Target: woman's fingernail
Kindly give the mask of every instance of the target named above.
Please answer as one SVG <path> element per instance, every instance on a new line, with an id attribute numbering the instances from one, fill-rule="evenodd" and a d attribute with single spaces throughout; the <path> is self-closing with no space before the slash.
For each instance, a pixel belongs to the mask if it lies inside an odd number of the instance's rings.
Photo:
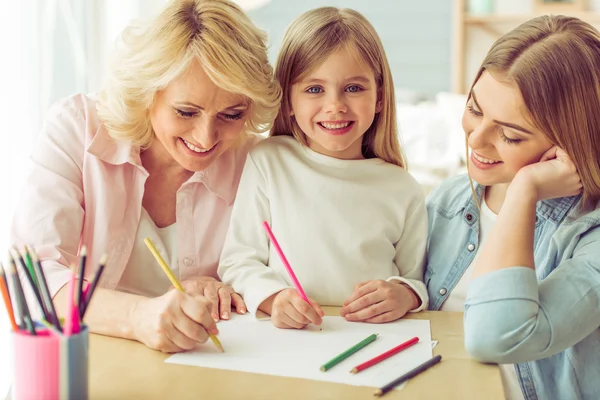
<path id="1" fill-rule="evenodd" d="M 218 321 L 219 319 L 217 314 L 213 314 L 211 315 L 214 321 Z"/>
<path id="2" fill-rule="evenodd" d="M 229 318 L 229 314 L 227 312 L 223 312 L 225 313 L 222 313 L 221 317 L 223 318 L 221 319 L 227 319 Z"/>

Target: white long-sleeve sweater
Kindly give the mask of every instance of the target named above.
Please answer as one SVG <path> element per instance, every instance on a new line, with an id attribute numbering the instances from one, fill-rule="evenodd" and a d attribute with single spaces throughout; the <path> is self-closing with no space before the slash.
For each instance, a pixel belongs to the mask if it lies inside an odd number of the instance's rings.
<path id="1" fill-rule="evenodd" d="M 262 141 L 249 154 L 242 176 L 218 270 L 221 279 L 244 297 L 249 311 L 254 314 L 261 303 L 271 295 L 293 285 L 274 247 L 270 244 L 262 223 L 267 221 L 307 295 L 321 305 L 340 306 L 351 295 L 356 284 L 363 281 L 382 279 L 398 279 L 411 286 L 423 301 L 417 311 L 426 308 L 428 303 L 427 291 L 422 281 L 427 235 L 427 219 L 423 191 L 417 182 L 403 169 L 380 159 L 342 160 L 319 154 L 302 145 L 291 136 L 278 136 Z"/>

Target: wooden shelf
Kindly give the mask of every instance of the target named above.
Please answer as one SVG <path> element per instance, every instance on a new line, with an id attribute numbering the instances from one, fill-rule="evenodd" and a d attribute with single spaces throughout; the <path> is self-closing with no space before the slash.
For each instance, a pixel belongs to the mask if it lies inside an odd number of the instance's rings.
<path id="1" fill-rule="evenodd" d="M 593 25 L 600 25 L 600 11 L 568 11 L 557 8 L 553 10 L 546 11 L 534 10 L 530 13 L 525 14 L 503 15 L 494 14 L 486 15 L 472 15 L 467 12 L 467 0 L 453 0 L 453 8 L 454 20 L 452 46 L 452 90 L 457 93 L 465 94 L 468 88 L 466 80 L 470 78 L 466 76 L 467 60 L 467 43 L 473 36 L 467 31 L 475 29 L 482 31 L 493 37 L 499 37 L 518 25 L 540 15 L 566 15 L 576 17 Z"/>
<path id="2" fill-rule="evenodd" d="M 537 16 L 546 15 L 543 13 L 536 13 L 534 14 L 506 15 L 465 15 L 464 23 L 471 24 L 491 24 L 514 23 L 524 22 Z M 563 14 L 579 18 L 587 22 L 600 22 L 600 13 L 596 12 L 576 12 L 572 13 L 565 13 Z M 558 12 L 552 14 L 559 15 L 562 13 Z"/>

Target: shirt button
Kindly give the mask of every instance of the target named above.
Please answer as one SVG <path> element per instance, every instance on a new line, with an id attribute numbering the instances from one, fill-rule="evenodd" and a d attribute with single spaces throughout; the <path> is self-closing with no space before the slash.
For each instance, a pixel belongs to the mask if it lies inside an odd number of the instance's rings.
<path id="1" fill-rule="evenodd" d="M 444 288 L 443 288 L 439 290 L 439 294 L 443 296 L 447 293 L 447 290 Z"/>
<path id="2" fill-rule="evenodd" d="M 472 252 L 475 248 L 475 245 L 473 244 L 469 244 L 467 247 L 468 251 Z"/>
<path id="3" fill-rule="evenodd" d="M 186 256 L 183 260 L 183 262 L 185 266 L 189 266 L 192 265 L 193 262 L 191 258 L 187 257 Z"/>
<path id="4" fill-rule="evenodd" d="M 471 222 L 473 219 L 473 215 L 471 213 L 467 213 L 465 217 L 467 221 Z"/>

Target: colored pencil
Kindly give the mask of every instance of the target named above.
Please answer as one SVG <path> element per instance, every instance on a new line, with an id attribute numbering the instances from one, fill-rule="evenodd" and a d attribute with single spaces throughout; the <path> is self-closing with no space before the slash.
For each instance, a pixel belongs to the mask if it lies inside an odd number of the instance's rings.
<path id="1" fill-rule="evenodd" d="M 79 311 L 78 310 L 78 315 L 81 315 L 83 307 L 82 295 L 83 289 L 83 284 L 85 276 L 85 271 L 87 255 L 87 250 L 85 245 L 83 245 L 79 254 L 80 260 L 79 258 L 80 263 L 79 268 L 79 278 L 77 283 L 77 287 L 76 296 L 75 302 Z"/>
<path id="2" fill-rule="evenodd" d="M 14 247 L 9 250 L 11 256 L 15 262 L 15 265 L 19 264 L 20 265 L 33 292 L 37 303 L 41 311 L 44 318 L 47 319 L 48 317 L 47 312 L 40 295 L 38 288 L 34 282 L 34 278 L 31 274 L 23 259 L 20 252 Z"/>
<path id="3" fill-rule="evenodd" d="M 11 326 L 14 331 L 18 331 L 18 327 L 15 320 L 13 311 L 12 307 L 12 303 L 10 299 L 10 295 L 8 291 L 8 287 L 6 278 L 3 266 L 0 263 L 0 290 L 2 294 Z"/>
<path id="4" fill-rule="evenodd" d="M 398 378 L 387 384 L 381 388 L 376 390 L 374 394 L 376 396 L 381 396 L 392 390 L 396 386 L 418 375 L 433 366 L 440 362 L 442 357 L 441 355 L 437 355 L 432 358 L 416 367 L 412 370 Z"/>
<path id="5" fill-rule="evenodd" d="M 326 371 L 357 352 L 368 345 L 376 340 L 379 334 L 372 334 L 366 338 L 342 353 L 321 366 L 320 371 Z"/>
<path id="6" fill-rule="evenodd" d="M 183 288 L 166 263 L 154 245 L 150 238 L 146 237 L 144 241 L 148 248 L 155 258 L 171 282 L 174 287 L 178 290 L 185 293 Z M 224 349 L 218 338 L 214 334 L 209 334 L 210 338 L 214 344 L 220 351 L 220 352 L 224 352 Z"/>
<path id="7" fill-rule="evenodd" d="M 107 260 L 107 255 L 105 254 L 100 258 L 98 269 L 97 269 L 91 282 L 86 289 L 84 305 L 82 310 L 79 317 L 83 320 L 83 319 L 88 308 L 92 297 L 98 284 L 100 280 L 106 264 Z"/>
<path id="8" fill-rule="evenodd" d="M 13 293 L 15 301 L 14 304 L 17 314 L 23 322 L 25 328 L 31 335 L 35 336 L 36 334 L 35 329 L 23 291 L 23 290 L 13 258 L 9 256 L 9 261 L 8 268 L 6 272 L 7 277 L 10 277 L 10 280 L 13 286 Z"/>
<path id="9" fill-rule="evenodd" d="M 405 349 L 410 347 L 415 344 L 419 341 L 419 337 L 413 337 L 413 338 L 385 352 L 380 355 L 360 364 L 352 369 L 350 372 L 354 374 L 358 373 L 377 364 L 394 355 Z"/>
<path id="10" fill-rule="evenodd" d="M 53 324 L 58 331 L 62 333 L 62 330 L 59 319 L 54 306 L 52 297 L 49 290 L 43 269 L 40 261 L 34 249 L 27 246 L 26 247 L 27 252 L 31 255 L 34 269 L 37 280 L 42 298 L 44 302 L 48 315 L 47 321 Z"/>
<path id="11" fill-rule="evenodd" d="M 46 320 L 43 319 L 38 322 L 41 324 L 48 329 L 48 330 L 53 336 L 57 337 L 61 337 L 63 336 L 61 332 L 57 331 L 55 327 Z"/>
<path id="12" fill-rule="evenodd" d="M 35 274 L 35 270 L 34 269 L 32 260 L 28 250 L 27 251 L 27 247 L 25 247 L 25 257 L 24 257 L 27 267 L 28 268 L 33 279 L 33 281 L 36 287 L 39 287 Z"/>
<path id="13" fill-rule="evenodd" d="M 267 221 L 263 221 L 263 225 L 266 232 L 277 252 L 295 287 L 302 299 L 311 304 L 306 294 L 303 289 L 286 257 L 281 248 L 278 242 Z"/>

